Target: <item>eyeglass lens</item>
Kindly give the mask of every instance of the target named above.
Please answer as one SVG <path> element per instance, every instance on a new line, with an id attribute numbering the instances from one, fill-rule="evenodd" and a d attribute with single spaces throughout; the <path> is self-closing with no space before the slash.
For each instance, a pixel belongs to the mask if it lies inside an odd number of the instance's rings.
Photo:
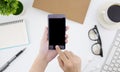
<path id="1" fill-rule="evenodd" d="M 91 29 L 89 32 L 89 38 L 92 40 L 97 40 L 98 38 L 98 37 L 97 33 L 95 29 Z"/>
<path id="2" fill-rule="evenodd" d="M 100 44 L 96 43 L 92 46 L 92 51 L 94 54 L 99 55 L 100 53 Z"/>

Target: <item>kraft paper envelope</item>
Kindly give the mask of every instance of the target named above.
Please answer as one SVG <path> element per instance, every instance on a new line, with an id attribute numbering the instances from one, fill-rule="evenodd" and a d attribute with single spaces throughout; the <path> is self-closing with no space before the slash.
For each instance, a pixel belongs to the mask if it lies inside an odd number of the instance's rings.
<path id="1" fill-rule="evenodd" d="M 33 7 L 46 11 L 51 13 L 64 14 L 65 14 L 67 18 L 72 20 L 83 24 L 87 11 L 90 3 L 90 0 L 34 0 Z"/>

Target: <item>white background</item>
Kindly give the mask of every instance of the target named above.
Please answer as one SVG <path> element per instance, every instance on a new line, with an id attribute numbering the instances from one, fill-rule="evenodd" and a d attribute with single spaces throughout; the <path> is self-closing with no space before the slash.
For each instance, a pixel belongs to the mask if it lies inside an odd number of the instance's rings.
<path id="1" fill-rule="evenodd" d="M 104 59 L 106 54 L 107 54 L 108 49 L 109 49 L 116 31 L 114 30 L 107 30 L 105 29 L 98 23 L 97 18 L 97 14 L 98 10 L 102 4 L 103 5 L 106 1 L 110 1 L 108 0 L 91 0 L 91 1 L 86 18 L 84 22 L 84 24 L 76 23 L 78 22 L 71 21 L 67 19 L 67 24 L 70 28 L 67 32 L 68 36 L 69 36 L 68 40 L 69 42 L 67 44 L 66 49 L 71 51 L 75 53 L 76 54 L 81 57 L 82 61 L 82 70 L 86 68 L 84 68 L 90 60 L 94 60 L 93 58 L 101 59 L 102 60 Z M 4 72 L 29 72 L 30 68 L 36 57 L 39 51 L 40 45 L 40 41 L 42 37 L 44 30 L 48 23 L 48 19 L 47 17 L 49 13 L 45 12 L 44 11 L 33 8 L 32 5 L 34 0 L 21 0 L 21 1 L 24 5 L 24 12 L 20 17 L 22 16 L 25 20 L 27 25 L 30 41 L 30 43 L 27 47 L 26 45 L 27 48 L 24 53 L 17 58 Z M 95 24 L 96 26 L 97 24 L 99 32 L 101 36 L 101 38 L 103 45 L 104 58 L 102 58 L 98 56 L 93 55 L 91 51 L 91 47 L 94 42 L 90 40 L 89 41 L 88 34 L 89 29 L 93 28 Z M 5 63 L 18 52 L 26 46 L 22 46 L 24 47 L 20 47 L 12 48 L 8 49 L 0 50 L 0 67 Z M 56 58 L 51 62 L 50 62 L 46 70 L 46 72 L 62 72 L 61 68 L 59 66 Z M 0 22 L 3 22 L 8 20 L 8 18 L 13 19 L 19 18 L 19 16 L 14 16 L 10 15 L 12 16 L 0 16 Z M 94 63 L 94 65 L 98 65 L 100 63 Z"/>

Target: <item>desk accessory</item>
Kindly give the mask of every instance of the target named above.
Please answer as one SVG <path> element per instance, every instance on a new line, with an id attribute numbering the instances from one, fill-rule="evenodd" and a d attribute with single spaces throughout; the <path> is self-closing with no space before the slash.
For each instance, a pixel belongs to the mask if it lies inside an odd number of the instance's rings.
<path id="1" fill-rule="evenodd" d="M 100 72 L 109 72 L 107 71 L 112 72 L 120 72 L 120 30 L 117 30 L 117 32 L 114 38 L 110 49 L 109 50 L 105 60 L 101 68 Z"/>
<path id="2" fill-rule="evenodd" d="M 19 52 L 7 62 L 5 62 L 7 63 L 3 65 L 1 69 L 0 67 L 0 72 L 3 72 L 12 62 L 24 52 L 26 48 L 25 48 Z"/>
<path id="3" fill-rule="evenodd" d="M 0 23 L 0 49 L 5 49 L 6 48 L 18 46 L 25 45 L 29 43 L 27 29 L 25 22 L 23 19 L 18 19 L 20 20 L 16 20 L 8 22 Z"/>
<path id="4" fill-rule="evenodd" d="M 107 29 L 112 30 L 112 29 L 116 29 L 120 28 L 120 1 L 118 0 L 112 0 L 106 3 L 102 6 L 101 5 L 101 9 L 100 7 L 97 14 L 99 15 L 97 17 L 98 21 L 101 25 L 102 26 Z"/>
<path id="5" fill-rule="evenodd" d="M 17 15 L 21 14 L 23 10 L 23 6 L 22 2 L 21 2 L 17 0 L 0 0 L 0 14 L 3 15 L 11 15 L 9 14 Z"/>
<path id="6" fill-rule="evenodd" d="M 107 56 L 106 54 L 105 58 L 96 58 L 96 55 L 93 59 L 92 62 L 89 63 L 88 66 L 87 65 L 83 72 L 120 72 L 120 30 L 117 30 L 116 34 L 115 35 L 112 43 L 111 44 L 110 48 L 107 52 Z"/>
<path id="7" fill-rule="evenodd" d="M 33 7 L 46 11 L 52 13 L 53 13 L 57 14 L 55 13 L 60 14 L 65 14 L 68 19 L 78 22 L 83 24 L 87 11 L 88 8 L 91 0 L 34 0 Z"/>
<path id="8" fill-rule="evenodd" d="M 94 28 L 90 29 L 88 33 L 88 36 L 90 40 L 95 41 L 97 42 L 93 44 L 91 48 L 91 49 L 93 53 L 93 54 L 98 55 L 100 55 L 102 58 L 103 56 L 102 44 L 99 32 L 97 26 L 95 24 Z"/>

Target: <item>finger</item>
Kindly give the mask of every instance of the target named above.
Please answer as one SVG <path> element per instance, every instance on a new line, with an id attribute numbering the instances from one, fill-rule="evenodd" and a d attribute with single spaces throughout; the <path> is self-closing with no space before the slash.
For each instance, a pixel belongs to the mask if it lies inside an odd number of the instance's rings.
<path id="1" fill-rule="evenodd" d="M 66 26 L 66 32 L 69 28 L 69 26 Z"/>
<path id="2" fill-rule="evenodd" d="M 69 60 L 63 51 L 60 55 L 59 53 L 59 55 L 64 64 L 66 64 L 70 61 Z"/>
<path id="3" fill-rule="evenodd" d="M 61 51 L 59 46 L 57 44 L 55 47 L 58 54 L 62 53 L 62 51 Z"/>
<path id="4" fill-rule="evenodd" d="M 74 54 L 70 51 L 69 52 L 69 53 L 73 58 Z"/>
<path id="5" fill-rule="evenodd" d="M 58 56 L 58 61 L 61 68 L 63 68 L 64 64 L 62 60 L 61 61 L 60 56 Z"/>
<path id="6" fill-rule="evenodd" d="M 68 51 L 66 51 L 68 50 L 64 51 L 64 53 L 67 58 L 68 59 L 69 59 L 68 54 L 67 56 Z"/>
<path id="7" fill-rule="evenodd" d="M 65 43 L 68 43 L 68 40 L 65 40 Z"/>
<path id="8" fill-rule="evenodd" d="M 66 63 L 68 60 L 65 54 L 63 54 L 65 53 L 61 51 L 59 46 L 57 44 L 56 49 L 56 50 L 58 53 L 63 62 Z"/>
<path id="9" fill-rule="evenodd" d="M 43 36 L 43 41 L 47 41 L 48 39 L 48 30 L 46 26 Z"/>
<path id="10" fill-rule="evenodd" d="M 69 51 L 66 51 L 64 52 L 68 59 L 72 59 L 72 56 Z"/>
<path id="11" fill-rule="evenodd" d="M 66 40 L 68 37 L 68 35 L 65 35 Z"/>
<path id="12" fill-rule="evenodd" d="M 65 43 L 68 43 L 68 35 L 65 35 Z"/>

